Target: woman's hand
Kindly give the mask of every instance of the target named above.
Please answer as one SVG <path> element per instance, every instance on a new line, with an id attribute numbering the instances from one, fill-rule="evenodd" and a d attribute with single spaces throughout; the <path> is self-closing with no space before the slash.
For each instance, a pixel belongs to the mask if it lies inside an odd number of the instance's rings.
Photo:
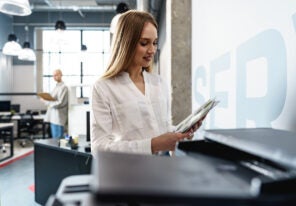
<path id="1" fill-rule="evenodd" d="M 193 133 L 198 129 L 199 129 L 202 124 L 203 121 L 206 117 L 206 115 L 204 116 L 195 124 L 186 132 L 190 134 L 191 138 L 193 137 Z"/>
<path id="2" fill-rule="evenodd" d="M 177 142 L 186 138 L 190 138 L 189 133 L 190 132 L 182 133 L 178 133 L 170 132 L 161 135 L 157 137 L 152 138 L 151 143 L 151 149 L 153 154 L 154 154 L 160 151 L 174 151 L 176 146 Z"/>
<path id="3" fill-rule="evenodd" d="M 152 138 L 151 143 L 151 149 L 153 154 L 154 154 L 160 151 L 174 151 L 177 143 L 182 140 L 187 139 L 192 139 L 193 137 L 194 132 L 201 126 L 203 121 L 206 117 L 206 114 L 205 116 L 190 128 L 187 132 L 183 133 L 176 133 L 172 132 L 166 133 L 157 137 Z"/>

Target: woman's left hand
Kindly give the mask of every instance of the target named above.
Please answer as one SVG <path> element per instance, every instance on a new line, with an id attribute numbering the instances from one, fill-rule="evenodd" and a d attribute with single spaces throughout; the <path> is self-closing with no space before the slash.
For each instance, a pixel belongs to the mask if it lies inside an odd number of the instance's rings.
<path id="1" fill-rule="evenodd" d="M 194 134 L 194 132 L 198 129 L 199 129 L 202 124 L 203 120 L 205 119 L 206 115 L 205 116 L 190 128 L 186 133 L 188 133 L 188 138 L 191 139 L 193 138 Z"/>

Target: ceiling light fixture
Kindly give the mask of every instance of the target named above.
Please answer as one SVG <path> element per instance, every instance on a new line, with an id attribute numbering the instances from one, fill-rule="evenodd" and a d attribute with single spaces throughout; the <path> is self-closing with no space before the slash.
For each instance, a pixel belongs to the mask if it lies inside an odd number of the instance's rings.
<path id="1" fill-rule="evenodd" d="M 24 28 L 26 32 L 26 39 L 23 45 L 23 50 L 22 48 L 18 55 L 18 59 L 20 60 L 31 61 L 36 61 L 36 55 L 34 51 L 30 48 L 29 35 L 29 26 L 25 26 Z"/>
<path id="2" fill-rule="evenodd" d="M 66 30 L 66 26 L 64 21 L 60 20 L 58 20 L 55 25 L 55 30 L 61 31 Z"/>
<path id="3" fill-rule="evenodd" d="M 31 61 L 36 61 L 36 57 L 35 52 L 30 48 L 30 44 L 27 40 L 25 43 L 24 41 L 23 48 L 19 53 L 18 58 L 18 59 L 22 60 Z"/>
<path id="4" fill-rule="evenodd" d="M 29 2 L 28 0 L 1 0 L 0 3 L 0 12 L 2 12 L 11 15 L 22 16 L 26 16 L 31 14 L 32 12 L 30 7 Z"/>
<path id="5" fill-rule="evenodd" d="M 2 51 L 4 55 L 18 56 L 19 52 L 20 52 L 21 48 L 20 44 L 17 42 L 17 38 L 15 34 L 9 34 L 8 38 L 8 42 L 6 42 L 4 46 Z"/>

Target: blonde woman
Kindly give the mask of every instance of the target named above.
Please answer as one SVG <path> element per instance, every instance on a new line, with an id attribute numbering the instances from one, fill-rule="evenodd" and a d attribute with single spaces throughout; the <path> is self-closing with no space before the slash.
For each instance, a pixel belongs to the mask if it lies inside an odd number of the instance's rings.
<path id="1" fill-rule="evenodd" d="M 170 109 L 170 104 L 167 89 L 165 84 L 159 76 L 151 73 L 153 58 L 156 52 L 158 39 L 157 30 L 158 26 L 154 18 L 149 13 L 140 11 L 130 10 L 120 16 L 111 46 L 111 54 L 110 61 L 104 74 L 93 86 L 91 111 L 92 115 L 91 146 L 92 152 L 99 150 L 146 154 L 154 154 L 164 151 L 173 151 L 177 142 L 183 139 L 191 136 L 192 132 L 199 128 L 201 122 L 198 122 L 188 133 L 175 133 L 171 124 Z"/>

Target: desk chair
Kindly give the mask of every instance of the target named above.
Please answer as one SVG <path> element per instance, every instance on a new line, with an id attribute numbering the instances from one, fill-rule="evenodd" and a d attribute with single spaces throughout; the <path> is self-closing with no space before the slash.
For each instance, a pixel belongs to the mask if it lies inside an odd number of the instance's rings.
<path id="1" fill-rule="evenodd" d="M 7 140 L 11 135 L 11 131 L 9 130 L 1 130 L 0 134 L 0 138 L 2 141 L 2 143 L 0 143 L 0 148 L 4 154 L 6 151 L 6 145 L 5 145 L 8 140 Z M 10 123 L 11 121 L 11 119 L 12 115 L 0 115 L 0 123 Z"/>
<path id="2" fill-rule="evenodd" d="M 24 147 L 26 144 L 26 140 L 33 142 L 34 139 L 36 135 L 42 133 L 42 126 L 38 121 L 34 120 L 32 113 L 27 112 L 26 114 L 20 114 L 20 119 L 18 123 L 18 139 L 21 139 L 20 145 Z"/>

